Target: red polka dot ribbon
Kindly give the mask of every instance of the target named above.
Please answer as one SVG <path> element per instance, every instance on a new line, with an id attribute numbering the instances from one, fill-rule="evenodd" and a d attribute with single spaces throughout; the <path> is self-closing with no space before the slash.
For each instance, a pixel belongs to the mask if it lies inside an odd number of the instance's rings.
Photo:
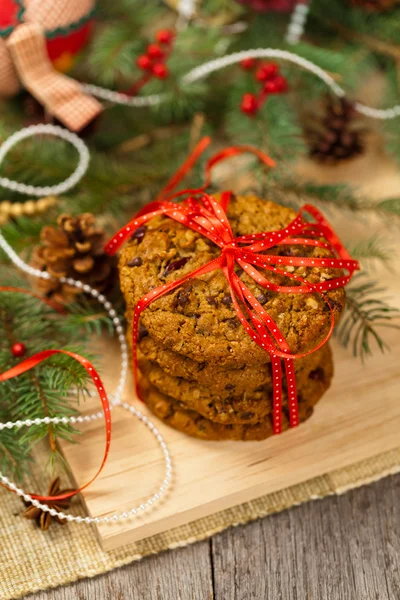
<path id="1" fill-rule="evenodd" d="M 359 263 L 351 258 L 330 226 L 319 211 L 311 205 L 305 205 L 294 220 L 282 230 L 245 235 L 234 238 L 226 213 L 232 193 L 223 192 L 219 203 L 204 191 L 209 184 L 212 167 L 221 161 L 244 152 L 253 152 L 265 165 L 274 166 L 273 160 L 260 151 L 248 146 L 227 148 L 212 157 L 206 164 L 205 184 L 201 188 L 182 191 L 166 197 L 179 183 L 210 143 L 210 138 L 204 138 L 169 182 L 156 200 L 146 206 L 110 240 L 105 249 L 108 254 L 114 254 L 136 229 L 158 215 L 164 215 L 182 224 L 209 239 L 221 249 L 220 256 L 183 277 L 149 291 L 136 305 L 133 318 L 133 370 L 137 375 L 137 341 L 140 315 L 153 301 L 181 286 L 186 281 L 218 269 L 222 270 L 230 288 L 233 306 L 242 325 L 252 340 L 270 355 L 273 375 L 273 433 L 280 433 L 282 429 L 282 358 L 285 366 L 291 427 L 298 425 L 298 408 L 294 364 L 293 359 L 303 357 L 317 350 L 329 339 L 334 327 L 334 313 L 325 292 L 344 286 L 349 282 L 355 270 L 359 269 Z M 317 293 L 326 303 L 330 312 L 330 327 L 324 338 L 307 353 L 293 354 L 277 325 L 234 271 L 236 262 L 259 286 L 274 292 L 294 294 L 304 294 Z M 346 275 L 314 284 L 288 271 L 282 270 L 284 266 L 333 268 L 347 271 Z M 304 245 L 328 249 L 333 257 L 315 258 L 296 256 L 279 256 L 268 254 L 268 250 L 285 245 Z M 279 285 L 272 282 L 260 272 L 257 268 L 294 280 L 295 285 Z M 188 196 L 182 203 L 171 202 L 180 195 Z"/>
<path id="2" fill-rule="evenodd" d="M 91 378 L 96 387 L 101 403 L 104 416 L 106 437 L 104 454 L 100 466 L 92 479 L 78 489 L 67 492 L 57 496 L 43 496 L 34 494 L 30 494 L 33 499 L 45 502 L 65 499 L 72 497 L 88 487 L 98 476 L 102 470 L 107 460 L 109 452 L 111 440 L 111 414 L 109 402 L 104 386 L 98 373 L 90 362 L 79 354 L 70 351 L 59 349 L 51 349 L 39 352 L 23 361 L 6 371 L 0 374 L 0 383 L 14 378 L 26 372 L 42 363 L 45 360 L 57 354 L 64 354 L 78 361 L 84 368 Z M 24 293 L 36 297 L 36 295 L 29 290 L 21 288 L 15 288 L 7 286 L 0 287 L 0 292 L 4 291 L 8 292 L 10 291 Z M 40 299 L 58 310 L 57 305 L 44 299 Z"/>

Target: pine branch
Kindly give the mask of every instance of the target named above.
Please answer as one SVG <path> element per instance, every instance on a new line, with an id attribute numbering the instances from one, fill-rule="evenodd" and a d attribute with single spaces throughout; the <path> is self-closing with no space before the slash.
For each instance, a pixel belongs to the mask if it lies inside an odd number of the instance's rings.
<path id="1" fill-rule="evenodd" d="M 372 201 L 362 197 L 356 196 L 351 186 L 339 184 L 316 184 L 312 182 L 293 178 L 284 164 L 282 169 L 278 168 L 271 172 L 270 178 L 274 180 L 276 184 L 276 192 L 284 204 L 288 194 L 291 205 L 298 207 L 306 202 L 310 202 L 324 206 L 325 209 L 329 207 L 348 210 L 352 212 L 356 212 L 360 215 L 377 214 L 387 225 L 400 225 L 396 218 L 400 216 L 400 198 L 391 198 L 377 202 Z"/>
<path id="2" fill-rule="evenodd" d="M 349 250 L 350 255 L 354 258 L 370 266 L 378 261 L 384 265 L 389 271 L 393 272 L 392 264 L 391 264 L 396 254 L 393 248 L 388 246 L 385 239 L 381 237 L 371 237 L 373 238 L 362 239 L 352 244 L 346 244 L 346 246 Z"/>
<path id="3" fill-rule="evenodd" d="M 375 282 L 366 278 L 365 274 L 360 274 L 353 279 L 353 283 L 346 290 L 346 308 L 341 320 L 335 331 L 340 342 L 346 348 L 351 346 L 354 356 L 360 357 L 362 361 L 373 354 L 373 347 L 376 346 L 383 352 L 390 349 L 380 332 L 384 328 L 392 328 L 399 329 L 400 325 L 392 321 L 399 318 L 400 311 L 388 303 L 381 295 L 387 292 Z"/>
<path id="4" fill-rule="evenodd" d="M 56 313 L 47 305 L 32 297 L 17 292 L 1 292 L 0 297 L 0 372 L 4 372 L 20 361 L 11 354 L 11 347 L 16 342 L 22 342 L 27 348 L 26 357 L 46 349 L 57 348 L 67 349 L 82 355 L 93 363 L 93 357 L 87 347 L 92 333 L 101 334 L 105 325 L 110 331 L 113 326 L 103 313 L 94 313 L 93 308 L 88 303 L 69 307 L 70 312 L 63 315 Z M 69 417 L 77 415 L 78 401 L 90 381 L 85 369 L 76 361 L 66 355 L 55 355 L 20 377 L 1 383 L 0 417 L 2 421 L 33 419 L 48 417 Z M 0 469 L 20 476 L 35 444 L 43 438 L 47 438 L 52 454 L 57 455 L 57 439 L 62 438 L 71 441 L 78 432 L 68 423 L 34 425 L 34 427 L 8 430 L 6 435 L 1 434 L 0 445 Z M 2 283 L 22 287 L 27 284 L 5 269 Z M 70 388 L 77 389 L 77 395 L 71 397 Z"/>

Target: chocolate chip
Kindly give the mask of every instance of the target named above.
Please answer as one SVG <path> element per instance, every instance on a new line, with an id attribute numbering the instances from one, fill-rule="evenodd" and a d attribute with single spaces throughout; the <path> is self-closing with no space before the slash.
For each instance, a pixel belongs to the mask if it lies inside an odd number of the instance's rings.
<path id="1" fill-rule="evenodd" d="M 309 373 L 309 378 L 314 381 L 324 381 L 325 375 L 324 369 L 321 367 L 317 367 L 317 368 Z"/>
<path id="2" fill-rule="evenodd" d="M 232 304 L 232 299 L 231 295 L 225 295 L 222 299 L 223 305 L 224 303 L 227 307 L 228 306 Z"/>
<path id="3" fill-rule="evenodd" d="M 234 385 L 229 383 L 227 385 L 226 383 L 225 390 L 230 390 L 234 389 Z"/>
<path id="4" fill-rule="evenodd" d="M 288 247 L 278 253 L 282 256 L 295 256 L 297 255 L 297 251 L 291 247 Z"/>
<path id="5" fill-rule="evenodd" d="M 144 337 L 148 336 L 148 332 L 146 328 L 140 322 L 139 326 L 138 337 L 138 342 L 140 342 Z"/>
<path id="6" fill-rule="evenodd" d="M 241 414 L 241 418 L 244 420 L 249 420 L 253 418 L 254 417 L 254 413 L 250 412 L 245 412 Z"/>
<path id="7" fill-rule="evenodd" d="M 211 296 L 208 296 L 207 295 L 206 300 L 211 306 L 217 306 L 217 302 L 215 297 Z"/>
<path id="8" fill-rule="evenodd" d="M 267 293 L 262 293 L 256 297 L 257 300 L 261 305 L 265 305 L 267 303 L 271 296 Z"/>
<path id="9" fill-rule="evenodd" d="M 139 244 L 142 241 L 147 230 L 147 227 L 143 225 L 141 226 L 139 226 L 133 233 L 131 237 L 131 240 L 137 240 Z"/>
<path id="10" fill-rule="evenodd" d="M 181 258 L 176 260 L 169 263 L 166 267 L 162 275 L 164 277 L 165 277 L 171 272 L 177 270 L 181 268 L 189 261 L 189 257 L 183 257 Z"/>
<path id="11" fill-rule="evenodd" d="M 174 303 L 175 307 L 179 306 L 183 307 L 190 303 L 190 294 L 189 290 L 185 289 L 181 289 L 183 290 L 179 290 L 179 291 L 175 298 Z"/>
<path id="12" fill-rule="evenodd" d="M 132 260 L 128 262 L 128 266 L 131 267 L 137 267 L 142 265 L 143 263 L 142 258 L 138 256 L 137 256 L 132 259 Z"/>
<path id="13" fill-rule="evenodd" d="M 243 273 L 244 272 L 242 268 L 238 268 L 235 272 L 237 276 L 239 276 L 240 277 Z"/>
<path id="14" fill-rule="evenodd" d="M 233 329 L 237 328 L 239 324 L 239 320 L 235 318 L 231 318 L 233 319 L 228 319 L 224 321 L 229 325 L 229 327 Z"/>
<path id="15" fill-rule="evenodd" d="M 204 362 L 202 363 L 200 363 L 198 367 L 198 370 L 199 372 L 205 369 L 206 365 L 206 363 Z"/>

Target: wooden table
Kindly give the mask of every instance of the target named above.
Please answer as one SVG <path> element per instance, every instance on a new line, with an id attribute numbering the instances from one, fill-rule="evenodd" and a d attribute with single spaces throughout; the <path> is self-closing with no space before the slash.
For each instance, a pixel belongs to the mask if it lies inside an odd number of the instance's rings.
<path id="1" fill-rule="evenodd" d="M 73 585 L 29 596 L 30 600 L 260 600 L 400 600 L 400 474 L 346 494 L 308 503 L 276 515 L 271 516 L 243 527 L 232 528 L 207 541 L 152 557 L 96 578 L 83 580 Z"/>
<path id="2" fill-rule="evenodd" d="M 265 600 L 400 600 L 400 474 L 340 496 L 333 496 L 320 501 L 314 501 L 245 526 L 228 530 L 207 541 L 152 557 L 96 578 L 83 580 L 70 586 L 32 595 L 28 600 Z M 371 148 L 365 156 L 333 169 L 329 167 L 316 169 L 315 164 L 305 162 L 299 169 L 300 173 L 321 183 L 352 182 L 364 195 L 378 199 L 399 195 L 400 174 L 395 164 L 382 156 L 379 146 Z"/>

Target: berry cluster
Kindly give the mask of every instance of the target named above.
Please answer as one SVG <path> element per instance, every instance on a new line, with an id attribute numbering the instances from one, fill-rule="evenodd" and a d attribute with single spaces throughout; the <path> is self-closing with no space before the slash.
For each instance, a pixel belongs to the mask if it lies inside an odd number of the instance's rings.
<path id="1" fill-rule="evenodd" d="M 160 30 L 155 34 L 156 43 L 149 44 L 147 48 L 146 54 L 139 56 L 136 62 L 137 66 L 142 70 L 150 73 L 155 77 L 162 79 L 168 78 L 169 72 L 165 63 L 170 53 L 175 34 L 170 30 Z"/>
<path id="2" fill-rule="evenodd" d="M 258 95 L 250 93 L 244 94 L 240 107 L 242 112 L 252 117 L 256 114 L 267 99 L 269 95 L 283 93 L 287 91 L 288 87 L 286 78 L 280 74 L 278 65 L 274 63 L 259 63 L 256 59 L 250 58 L 244 60 L 240 63 L 243 70 L 248 71 L 254 71 L 256 81 L 260 83 L 260 91 Z"/>
<path id="3" fill-rule="evenodd" d="M 164 29 L 158 31 L 155 35 L 155 43 L 152 43 L 147 46 L 146 53 L 139 56 L 136 61 L 137 67 L 144 72 L 140 80 L 138 81 L 125 92 L 130 95 L 136 95 L 144 85 L 154 77 L 161 79 L 166 79 L 169 75 L 169 71 L 166 65 L 167 60 L 172 50 L 173 43 L 175 36 L 175 31 Z"/>

